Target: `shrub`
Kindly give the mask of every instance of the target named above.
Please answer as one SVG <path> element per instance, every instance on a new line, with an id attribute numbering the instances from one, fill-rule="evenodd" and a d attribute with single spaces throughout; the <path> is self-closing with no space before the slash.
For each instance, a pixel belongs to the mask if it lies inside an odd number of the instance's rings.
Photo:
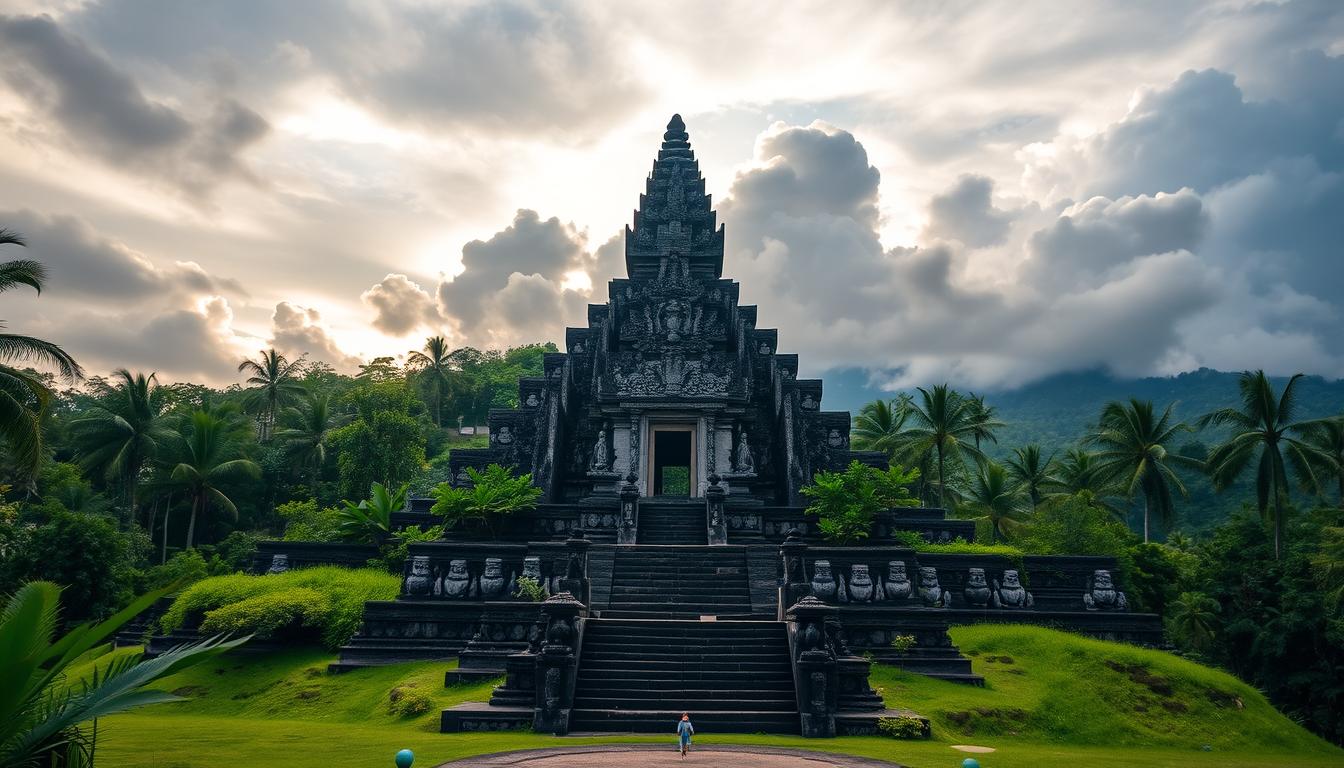
<path id="1" fill-rule="evenodd" d="M 890 738 L 899 739 L 918 739 L 926 737 L 925 724 L 921 719 L 909 716 L 880 717 L 877 724 L 879 733 Z"/>
<path id="2" fill-rule="evenodd" d="M 434 700 L 427 694 L 408 686 L 397 686 L 389 691 L 388 712 L 401 717 L 411 717 L 421 715 L 433 709 L 435 705 Z"/>
<path id="3" fill-rule="evenodd" d="M 545 599 L 545 589 L 537 580 L 529 577 L 524 576 L 517 579 L 514 597 L 532 602 L 540 602 Z"/>
<path id="4" fill-rule="evenodd" d="M 289 541 L 333 542 L 341 540 L 339 514 L 337 510 L 329 508 L 320 508 L 315 500 L 310 499 L 302 501 L 293 501 L 277 506 L 276 513 L 287 522 L 283 539 Z"/>
<path id="5" fill-rule="evenodd" d="M 357 631 L 366 601 L 394 599 L 400 588 L 400 578 L 374 569 L 349 569 L 332 566 L 320 566 L 264 576 L 237 574 L 208 578 L 196 583 L 179 595 L 160 621 L 162 630 L 171 631 L 199 619 L 203 628 L 228 626 L 233 631 L 263 634 L 291 624 L 300 614 L 292 612 L 300 596 L 309 602 L 297 627 L 299 638 L 319 641 L 331 650 L 342 645 Z"/>
<path id="6" fill-rule="evenodd" d="M 391 528 L 391 516 L 405 506 L 409 485 L 403 484 L 396 492 L 391 492 L 381 483 L 374 482 L 371 486 L 370 497 L 359 502 L 343 501 L 344 508 L 337 511 L 338 531 L 343 540 L 360 543 L 380 543 L 387 535 Z"/>
<path id="7" fill-rule="evenodd" d="M 411 526 L 396 532 L 381 546 L 379 558 L 368 561 L 369 567 L 381 567 L 389 573 L 400 574 L 409 554 L 408 545 L 415 542 L 435 541 L 443 536 L 444 525 L 437 525 L 426 528 Z"/>
<path id="8" fill-rule="evenodd" d="M 896 652 L 903 655 L 908 652 L 917 645 L 917 638 L 912 635 L 896 635 L 891 640 L 890 645 Z"/>
<path id="9" fill-rule="evenodd" d="M 497 532 L 496 527 L 500 518 L 533 509 L 543 490 L 532 485 L 531 473 L 514 477 L 509 469 L 497 464 L 490 464 L 483 473 L 467 467 L 472 484 L 470 488 L 455 488 L 448 484 L 440 484 L 433 493 L 437 500 L 431 511 L 444 517 L 446 523 L 453 524 L 469 520 L 480 520 L 494 536 Z"/>
<path id="10" fill-rule="evenodd" d="M 842 472 L 825 471 L 814 474 L 814 484 L 802 489 L 802 493 L 813 500 L 805 513 L 819 517 L 818 527 L 829 542 L 844 545 L 852 544 L 869 537 L 876 515 L 881 511 L 894 507 L 918 506 L 918 501 L 911 497 L 908 486 L 919 478 L 918 470 L 903 471 L 895 466 L 882 470 L 865 465 L 855 460 Z"/>
<path id="11" fill-rule="evenodd" d="M 208 565 L 199 550 L 193 549 L 177 553 L 165 563 L 148 569 L 145 580 L 145 589 L 156 589 L 175 584 L 186 586 L 208 577 Z"/>

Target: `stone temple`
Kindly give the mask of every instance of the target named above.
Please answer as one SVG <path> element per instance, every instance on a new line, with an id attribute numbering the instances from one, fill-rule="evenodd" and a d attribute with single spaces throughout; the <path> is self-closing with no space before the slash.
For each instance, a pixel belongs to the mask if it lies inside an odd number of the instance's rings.
<path id="1" fill-rule="evenodd" d="M 669 732 L 682 711 L 690 711 L 699 730 L 790 733 L 814 736 L 874 732 L 879 718 L 893 715 L 866 682 L 871 659 L 971 685 L 982 682 L 947 636 L 950 624 L 992 621 L 1047 623 L 1096 636 L 1154 645 L 1163 641 L 1157 616 L 1129 612 L 1124 595 L 1113 584 L 1114 560 L 1094 557 L 1027 557 L 1018 563 L 996 556 L 917 553 L 892 536 L 910 530 L 933 542 L 975 538 L 972 522 L 948 519 L 943 510 L 904 508 L 882 513 L 865 546 L 827 546 L 799 494 L 817 471 L 845 468 L 853 460 L 884 467 L 882 454 L 851 450 L 849 413 L 822 410 L 822 381 L 798 378 L 798 356 L 781 352 L 776 330 L 759 327 L 757 307 L 739 304 L 739 284 L 724 276 L 725 228 L 718 223 L 681 117 L 672 117 L 625 239 L 626 277 L 610 281 L 608 302 L 588 306 L 586 327 L 566 330 L 566 351 L 546 356 L 543 376 L 519 381 L 519 408 L 489 414 L 489 448 L 452 452 L 454 483 L 470 483 L 466 468 L 500 464 L 531 475 L 544 494 L 536 511 L 511 519 L 496 539 L 476 530 L 452 530 L 440 541 L 411 545 L 400 598 L 367 604 L 361 631 L 342 651 L 336 670 L 408 660 L 457 659 L 446 682 L 504 677 L 490 700 L 444 711 L 444 731 L 532 727 L 544 732 L 601 731 Z M 258 570 L 362 558 L 334 546 L 264 543 Z M 540 581 L 549 597 L 538 604 L 513 595 L 523 575 Z M 401 525 L 430 523 L 427 500 L 414 500 L 396 520 Z"/>

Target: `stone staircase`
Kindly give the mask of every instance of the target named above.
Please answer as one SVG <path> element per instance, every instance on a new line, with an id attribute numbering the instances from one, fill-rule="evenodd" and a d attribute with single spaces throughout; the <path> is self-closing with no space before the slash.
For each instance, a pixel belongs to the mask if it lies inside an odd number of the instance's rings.
<path id="1" fill-rule="evenodd" d="M 637 541 L 640 545 L 707 545 L 706 509 L 704 499 L 692 500 L 684 498 L 670 499 L 656 497 L 640 502 Z"/>
<path id="2" fill-rule="evenodd" d="M 613 565 L 611 587 L 607 608 L 600 611 L 601 618 L 695 619 L 707 615 L 723 617 L 748 618 L 752 612 L 746 548 L 734 546 L 655 546 L 616 547 Z"/>
<path id="3" fill-rule="evenodd" d="M 799 734 L 800 726 L 785 626 L 783 622 L 658 620 L 600 618 L 586 623 L 570 725 L 571 732 L 600 731 L 671 733 L 682 712 L 691 712 L 693 722 L 707 731 L 756 732 Z"/>

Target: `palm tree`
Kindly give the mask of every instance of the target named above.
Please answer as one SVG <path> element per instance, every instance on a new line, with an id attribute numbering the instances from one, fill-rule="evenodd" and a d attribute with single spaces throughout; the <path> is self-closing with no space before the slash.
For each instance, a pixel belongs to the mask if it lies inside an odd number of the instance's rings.
<path id="1" fill-rule="evenodd" d="M 1155 417 L 1153 403 L 1131 398 L 1128 405 L 1112 401 L 1103 409 L 1096 432 L 1087 439 L 1100 448 L 1096 456 L 1098 473 L 1102 479 L 1117 481 L 1131 499 L 1136 492 L 1142 492 L 1144 541 L 1150 541 L 1150 517 L 1154 511 L 1167 523 L 1175 516 L 1171 491 L 1174 486 L 1183 496 L 1189 494 L 1171 465 L 1201 468 L 1202 462 L 1179 454 L 1167 448 L 1177 433 L 1190 428 L 1183 423 L 1174 423 L 1171 416 L 1172 406 L 1167 407 L 1160 418 Z"/>
<path id="2" fill-rule="evenodd" d="M 1186 591 L 1169 605 L 1169 627 L 1174 636 L 1196 651 L 1205 652 L 1211 647 L 1217 623 L 1217 615 L 1222 608 L 1217 601 L 1203 593 Z"/>
<path id="3" fill-rule="evenodd" d="M 164 403 L 155 374 L 132 373 L 125 369 L 118 369 L 113 375 L 114 385 L 110 386 L 102 404 L 91 408 L 71 423 L 72 436 L 78 451 L 79 461 L 86 471 L 103 473 L 107 478 L 120 480 L 130 516 L 134 520 L 138 503 L 138 490 L 141 473 L 147 462 L 156 458 L 164 446 L 173 440 L 177 433 L 163 420 Z"/>
<path id="4" fill-rule="evenodd" d="M 10 363 L 33 363 L 54 368 L 67 383 L 83 377 L 83 371 L 76 361 L 58 345 L 33 337 L 0 332 L 0 436 L 9 446 L 19 476 L 30 483 L 35 476 L 45 454 L 41 423 L 41 416 L 49 404 L 52 394 L 45 380 L 31 371 L 15 367 Z M 46 269 L 41 263 L 31 260 L 15 260 L 0 263 L 0 292 L 21 286 L 29 286 L 40 294 L 47 277 Z M 0 245 L 26 246 L 24 239 L 14 232 L 0 227 Z M 6 326 L 0 320 L 0 331 Z"/>
<path id="5" fill-rule="evenodd" d="M 979 412 L 972 401 L 953 390 L 946 383 L 927 390 L 919 387 L 919 402 L 911 401 L 907 418 L 910 426 L 899 433 L 901 446 L 898 451 L 907 465 L 919 465 L 923 457 L 933 454 L 937 468 L 939 505 L 945 508 L 948 490 L 946 481 L 947 459 L 959 460 L 963 454 L 969 455 L 979 463 L 986 459 L 972 441 L 985 424 L 977 420 Z"/>
<path id="6" fill-rule="evenodd" d="M 1303 437 L 1315 452 L 1314 462 L 1322 490 L 1330 479 L 1337 484 L 1339 506 L 1344 509 L 1344 415 L 1309 422 L 1305 426 Z"/>
<path id="7" fill-rule="evenodd" d="M 1066 449 L 1064 457 L 1053 462 L 1045 487 L 1049 489 L 1046 494 L 1047 499 L 1072 497 L 1083 492 L 1089 493 L 1094 503 L 1102 507 L 1121 520 L 1125 519 L 1125 511 L 1104 499 L 1120 492 L 1114 479 L 1103 476 L 1100 470 L 1101 463 L 1096 454 L 1077 447 Z"/>
<path id="8" fill-rule="evenodd" d="M 1296 384 L 1304 375 L 1299 373 L 1289 379 L 1281 395 L 1276 397 L 1273 386 L 1262 370 L 1243 372 L 1239 380 L 1241 407 L 1219 409 L 1199 419 L 1199 426 L 1231 427 L 1232 435 L 1210 451 L 1206 464 L 1216 490 L 1224 490 L 1240 477 L 1258 453 L 1256 473 L 1257 504 L 1261 515 L 1266 517 L 1272 507 L 1276 559 L 1280 558 L 1283 526 L 1283 505 L 1290 493 L 1285 463 L 1291 464 L 1305 484 L 1315 492 L 1320 492 L 1312 465 L 1326 459 L 1313 445 L 1297 437 L 1310 429 L 1307 423 L 1293 422 L 1296 408 Z"/>
<path id="9" fill-rule="evenodd" d="M 983 397 L 970 392 L 967 398 L 972 410 L 972 420 L 974 427 L 972 434 L 976 450 L 980 449 L 982 440 L 997 443 L 997 439 L 993 431 L 1005 425 L 995 418 L 996 408 L 986 404 Z"/>
<path id="10" fill-rule="evenodd" d="M 280 407 L 303 391 L 296 378 L 302 359 L 291 361 L 273 349 L 261 350 L 257 360 L 244 360 L 238 365 L 237 372 L 250 374 L 246 382 L 256 386 L 249 399 L 249 406 L 253 408 L 261 407 L 263 416 L 260 438 L 262 442 L 269 441 L 275 422 Z"/>
<path id="11" fill-rule="evenodd" d="M 1029 511 L 1030 500 L 1021 485 L 1012 483 L 1007 470 L 997 462 L 987 461 L 980 465 L 965 499 L 967 505 L 989 523 L 992 542 L 997 543 L 1001 537 L 1006 539 L 1008 531 L 1021 524 L 1021 520 Z"/>
<path id="12" fill-rule="evenodd" d="M 259 478 L 262 472 L 257 464 L 242 456 L 241 443 L 237 436 L 237 427 L 225 413 L 197 410 L 191 416 L 181 440 L 181 458 L 172 469 L 171 478 L 186 490 L 192 502 L 186 545 L 187 549 L 194 548 L 194 537 L 197 519 L 206 515 L 212 502 L 233 516 L 237 516 L 237 506 L 220 490 L 219 485 L 230 480 L 243 477 Z"/>
<path id="13" fill-rule="evenodd" d="M 434 402 L 433 419 L 434 426 L 441 426 L 441 414 L 443 395 L 451 369 L 448 346 L 443 336 L 435 336 L 427 339 L 422 351 L 410 351 L 407 360 L 407 366 L 421 372 L 433 393 Z"/>
<path id="14" fill-rule="evenodd" d="M 876 450 L 886 452 L 891 458 L 899 441 L 898 435 L 908 416 L 909 395 L 903 393 L 898 399 L 873 401 L 864 405 L 855 419 L 851 435 L 854 447 L 861 450 Z"/>
<path id="15" fill-rule="evenodd" d="M 301 467 L 311 467 L 311 483 L 314 499 L 322 468 L 326 463 L 328 443 L 331 433 L 351 419 L 352 415 L 332 413 L 332 395 L 328 393 L 306 392 L 298 406 L 287 408 L 281 415 L 281 421 L 285 426 L 276 432 L 276 437 L 289 457 Z"/>
<path id="16" fill-rule="evenodd" d="M 1022 486 L 1029 498 L 1034 509 L 1044 498 L 1046 489 L 1054 480 L 1050 473 L 1053 456 L 1042 459 L 1040 445 L 1031 444 L 1023 447 L 1014 448 L 1013 457 L 1005 461 L 1005 467 L 1010 477 Z"/>

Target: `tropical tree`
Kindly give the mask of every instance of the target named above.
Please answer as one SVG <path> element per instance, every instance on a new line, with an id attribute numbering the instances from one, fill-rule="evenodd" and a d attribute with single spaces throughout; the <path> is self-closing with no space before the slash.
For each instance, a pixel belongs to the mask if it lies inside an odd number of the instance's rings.
<path id="1" fill-rule="evenodd" d="M 422 351 L 412 351 L 408 354 L 407 367 L 419 373 L 433 395 L 432 421 L 437 426 L 442 426 L 441 417 L 444 391 L 448 387 L 451 370 L 450 354 L 447 343 L 443 336 L 435 336 L 427 339 Z"/>
<path id="2" fill-rule="evenodd" d="M 993 431 L 1005 425 L 996 419 L 996 408 L 987 404 L 982 396 L 969 392 L 967 397 L 971 410 L 971 420 L 974 425 L 972 435 L 976 449 L 980 449 L 982 441 L 997 443 L 997 439 Z"/>
<path id="3" fill-rule="evenodd" d="M 996 543 L 1002 538 L 1008 538 L 1008 532 L 1019 526 L 1030 511 L 1031 501 L 1022 486 L 1013 482 L 1004 466 L 992 461 L 987 461 L 979 466 L 963 502 L 974 513 L 989 524 L 992 542 Z"/>
<path id="4" fill-rule="evenodd" d="M 186 542 L 187 549 L 194 548 L 196 520 L 207 515 L 212 504 L 216 505 L 236 519 L 237 511 L 235 504 L 219 487 L 226 482 L 245 477 L 259 478 L 262 470 L 256 463 L 244 457 L 236 427 L 226 413 L 196 410 L 184 426 L 184 432 L 181 436 L 179 460 L 172 469 L 171 479 L 185 490 L 191 501 L 191 513 Z"/>
<path id="5" fill-rule="evenodd" d="M 379 543 L 390 533 L 392 526 L 392 515 L 405 507 L 409 485 L 402 485 L 396 492 L 390 492 L 383 484 L 375 482 L 371 488 L 370 497 L 357 503 L 348 500 L 344 501 L 344 508 L 338 512 L 338 531 L 345 540 L 367 543 Z"/>
<path id="6" fill-rule="evenodd" d="M 1208 651 L 1213 643 L 1221 607 L 1217 601 L 1203 593 L 1186 591 L 1168 605 L 1168 624 L 1171 634 L 1189 648 L 1202 653 Z"/>
<path id="7" fill-rule="evenodd" d="M 332 407 L 332 396 L 328 393 L 306 392 L 298 405 L 287 408 L 281 414 L 280 421 L 283 426 L 275 433 L 275 437 L 290 458 L 300 467 L 311 468 L 311 484 L 315 498 L 322 468 L 326 462 L 332 432 L 344 425 L 352 418 L 349 414 L 336 414 Z"/>
<path id="8" fill-rule="evenodd" d="M 1315 466 L 1315 473 L 1323 491 L 1328 482 L 1333 481 L 1337 488 L 1337 504 L 1344 509 L 1344 415 L 1310 422 L 1304 426 L 1303 435 L 1305 442 L 1313 448 L 1314 455 L 1311 457 Z"/>
<path id="9" fill-rule="evenodd" d="M 131 519 L 136 514 L 141 473 L 147 463 L 153 461 L 176 436 L 176 432 L 163 417 L 164 402 L 155 374 L 132 373 L 125 369 L 119 369 L 115 373 L 102 401 L 71 422 L 71 432 L 81 466 L 88 472 L 97 473 L 120 482 Z"/>
<path id="10" fill-rule="evenodd" d="M 16 362 L 44 365 L 55 369 L 64 381 L 73 382 L 83 376 L 83 371 L 76 361 L 58 345 L 34 337 L 0 332 L 0 437 L 8 444 L 18 476 L 29 483 L 35 477 L 45 454 L 41 418 L 53 395 L 45 379 L 31 370 L 15 367 Z M 47 277 L 46 268 L 38 261 L 24 259 L 0 263 L 0 292 L 21 286 L 31 287 L 40 294 Z M 0 245 L 26 246 L 24 239 L 15 232 L 0 227 Z M 4 322 L 0 320 L 0 330 L 4 329 Z"/>
<path id="11" fill-rule="evenodd" d="M 940 506 L 946 507 L 948 491 L 947 474 L 948 459 L 958 462 L 965 454 L 982 463 L 986 456 L 973 444 L 976 436 L 983 433 L 986 423 L 982 418 L 983 414 L 972 401 L 944 384 L 928 389 L 918 388 L 919 398 L 910 402 L 906 428 L 900 432 L 900 447 L 896 454 L 907 464 L 919 465 L 924 456 L 932 454 L 937 469 L 938 497 Z"/>
<path id="12" fill-rule="evenodd" d="M 1033 508 L 1039 505 L 1045 497 L 1046 490 L 1054 480 L 1050 473 L 1053 457 L 1042 458 L 1040 445 L 1031 444 L 1026 446 L 1015 448 L 1012 457 L 1006 460 L 1004 464 L 1010 478 L 1020 485 L 1029 498 Z"/>
<path id="13" fill-rule="evenodd" d="M 899 442 L 899 433 L 904 424 L 908 414 L 909 395 L 903 392 L 894 400 L 876 400 L 865 404 L 855 418 L 851 432 L 851 438 L 854 447 L 861 450 L 875 450 L 887 453 L 890 459 L 893 455 Z"/>
<path id="14" fill-rule="evenodd" d="M 304 390 L 297 380 L 301 370 L 302 358 L 292 361 L 273 349 L 261 350 L 256 360 L 244 360 L 238 366 L 238 372 L 250 374 L 245 382 L 254 386 L 247 399 L 248 407 L 260 411 L 262 416 L 260 440 L 264 442 L 269 441 L 275 424 L 275 420 L 280 408 L 286 403 L 301 395 Z"/>
<path id="15" fill-rule="evenodd" d="M 1313 465 L 1329 460 L 1301 436 L 1311 428 L 1307 424 L 1294 421 L 1296 409 L 1296 386 L 1303 374 L 1292 375 L 1279 396 L 1275 394 L 1274 387 L 1262 370 L 1243 372 L 1238 383 L 1242 407 L 1220 409 L 1201 417 L 1198 425 L 1231 428 L 1231 433 L 1226 440 L 1212 449 L 1205 464 L 1216 490 L 1224 490 L 1235 482 L 1254 461 L 1256 465 L 1256 500 L 1261 517 L 1267 517 L 1272 510 L 1276 559 L 1281 558 L 1284 509 L 1290 490 L 1286 466 L 1291 465 L 1306 486 L 1319 493 Z"/>
<path id="16" fill-rule="evenodd" d="M 42 581 L 26 583 L 9 599 L 0 616 L 0 681 L 0 766 L 92 766 L 95 734 L 81 724 L 143 705 L 181 700 L 177 695 L 147 687 L 150 683 L 243 644 L 247 638 L 229 641 L 216 638 L 174 648 L 148 661 L 138 654 L 107 658 L 113 647 L 104 641 L 135 616 L 179 585 L 173 585 L 140 597 L 111 618 L 96 624 L 79 624 L 58 639 L 60 586 Z M 76 661 L 82 664 L 92 663 L 96 671 L 79 684 L 66 677 Z"/>
<path id="17" fill-rule="evenodd" d="M 1150 540 L 1150 518 L 1154 512 L 1166 523 L 1170 522 L 1175 513 L 1171 490 L 1175 488 L 1183 495 L 1189 494 L 1172 466 L 1185 466 L 1198 469 L 1204 466 L 1198 460 L 1180 455 L 1168 447 L 1179 432 L 1188 431 L 1189 426 L 1172 420 L 1172 406 L 1168 406 L 1160 417 L 1155 417 L 1153 403 L 1132 398 L 1127 404 L 1112 401 L 1104 407 L 1096 431 L 1086 439 L 1099 448 L 1096 457 L 1098 474 L 1102 480 L 1116 482 L 1128 498 L 1140 493 L 1143 499 L 1143 530 L 1145 544 Z"/>

